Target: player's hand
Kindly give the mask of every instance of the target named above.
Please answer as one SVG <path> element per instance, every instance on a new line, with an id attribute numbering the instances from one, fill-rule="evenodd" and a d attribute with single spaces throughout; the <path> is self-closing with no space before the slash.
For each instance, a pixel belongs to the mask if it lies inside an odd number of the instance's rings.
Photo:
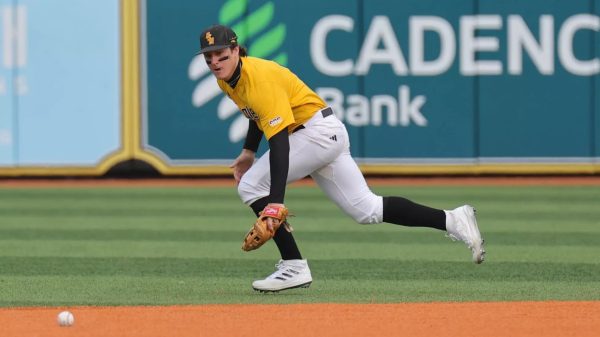
<path id="1" fill-rule="evenodd" d="M 243 241 L 242 248 L 245 251 L 250 251 L 259 248 L 267 241 L 274 237 L 275 234 L 282 224 L 284 227 L 289 233 L 293 230 L 286 220 L 289 213 L 288 209 L 283 204 L 275 203 L 269 203 L 259 214 L 259 216 L 246 235 Z"/>
<path id="2" fill-rule="evenodd" d="M 274 232 L 274 228 L 279 228 L 279 227 L 281 223 L 279 219 L 271 217 L 266 217 L 265 220 L 267 227 L 270 230 L 268 231 Z M 270 203 L 269 206 L 273 206 L 278 207 L 285 208 L 285 206 L 284 204 L 274 203 Z"/>
<path id="3" fill-rule="evenodd" d="M 245 149 L 244 148 L 240 154 L 229 167 L 233 169 L 233 175 L 235 180 L 238 184 L 242 177 L 249 169 L 253 165 L 255 158 L 255 152 Z"/>
<path id="4" fill-rule="evenodd" d="M 274 232 L 274 226 L 278 224 L 279 222 L 279 220 L 274 218 L 268 217 L 265 220 L 267 227 L 270 232 Z"/>

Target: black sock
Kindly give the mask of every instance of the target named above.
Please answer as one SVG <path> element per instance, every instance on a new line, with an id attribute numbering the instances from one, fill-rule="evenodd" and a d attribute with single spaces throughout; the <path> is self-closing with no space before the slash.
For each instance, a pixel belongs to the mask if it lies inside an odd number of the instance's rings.
<path id="1" fill-rule="evenodd" d="M 294 238 L 291 232 L 288 232 L 286 228 L 282 224 L 276 232 L 273 238 L 280 252 L 282 260 L 302 259 L 302 257 L 296 243 Z"/>
<path id="2" fill-rule="evenodd" d="M 407 199 L 400 197 L 383 197 L 383 221 L 389 223 L 413 227 L 428 227 L 446 231 L 446 216 L 444 211 L 432 208 L 415 203 Z"/>
<path id="3" fill-rule="evenodd" d="M 285 228 L 285 226 L 280 226 L 278 230 L 275 232 L 275 236 L 273 238 L 277 246 L 281 256 L 281 259 L 285 260 L 298 259 L 303 259 L 300 253 L 292 233 L 288 232 Z M 250 205 L 257 217 L 261 211 L 265 208 L 268 203 L 267 197 L 259 199 Z"/>

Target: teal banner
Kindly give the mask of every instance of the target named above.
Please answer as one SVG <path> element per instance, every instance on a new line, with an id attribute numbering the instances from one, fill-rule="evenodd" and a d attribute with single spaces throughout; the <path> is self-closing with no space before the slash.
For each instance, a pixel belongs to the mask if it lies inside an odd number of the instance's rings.
<path id="1" fill-rule="evenodd" d="M 329 103 L 350 132 L 353 154 L 360 163 L 478 163 L 597 162 L 600 152 L 600 0 L 547 1 L 409 0 L 394 2 L 382 0 L 318 1 L 233 0 L 216 2 L 146 0 L 142 5 L 143 33 L 144 112 L 143 142 L 145 149 L 158 155 L 171 165 L 227 164 L 239 154 L 248 123 L 229 99 L 220 92 L 202 57 L 194 55 L 199 48 L 199 33 L 214 22 L 229 25 L 238 33 L 240 43 L 248 47 L 250 55 L 274 60 L 291 69 Z"/>
<path id="2" fill-rule="evenodd" d="M 591 89 L 594 94 L 594 100 L 593 104 L 595 109 L 592 113 L 591 124 L 594 135 L 593 148 L 594 149 L 593 154 L 596 159 L 596 163 L 600 163 L 600 72 L 597 72 L 592 81 Z M 596 29 L 595 40 L 593 41 L 595 53 L 595 59 L 600 59 L 600 35 Z M 595 9 L 595 15 L 597 18 L 600 17 L 600 0 L 596 0 L 593 4 L 593 8 Z"/>
<path id="3" fill-rule="evenodd" d="M 591 3 L 586 0 L 560 1 L 551 2 L 552 6 L 542 6 L 538 1 L 525 1 L 512 0 L 503 2 L 481 1 L 480 14 L 489 16 L 489 24 L 500 27 L 492 31 L 499 44 L 498 50 L 485 54 L 490 59 L 494 59 L 489 64 L 489 76 L 481 76 L 477 94 L 479 101 L 479 157 L 593 157 L 594 128 L 592 122 L 595 94 L 592 84 L 593 76 L 597 76 L 600 69 L 600 60 L 594 56 L 594 38 L 600 36 L 599 17 L 590 15 Z"/>

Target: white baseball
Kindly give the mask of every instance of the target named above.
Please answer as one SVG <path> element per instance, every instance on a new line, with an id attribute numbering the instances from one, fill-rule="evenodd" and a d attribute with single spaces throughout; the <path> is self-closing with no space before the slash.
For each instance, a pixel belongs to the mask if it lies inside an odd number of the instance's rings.
<path id="1" fill-rule="evenodd" d="M 68 326 L 66 327 L 73 325 L 74 321 L 74 317 L 72 313 L 68 311 L 63 311 L 58 314 L 57 321 L 60 326 Z"/>

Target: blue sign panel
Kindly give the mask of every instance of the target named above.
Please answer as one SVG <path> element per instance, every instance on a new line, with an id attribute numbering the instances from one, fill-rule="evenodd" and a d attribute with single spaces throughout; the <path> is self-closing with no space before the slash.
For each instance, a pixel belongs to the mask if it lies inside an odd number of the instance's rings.
<path id="1" fill-rule="evenodd" d="M 17 56 L 17 45 L 23 46 L 18 32 L 22 31 L 22 26 L 17 19 L 20 15 L 17 13 L 23 13 L 23 8 L 18 6 L 14 6 L 14 1 L 8 0 L 0 0 L 0 166 L 12 166 L 15 162 L 15 148 L 14 139 L 16 135 L 15 122 L 15 94 L 13 88 L 13 79 L 19 64 Z"/>
<path id="2" fill-rule="evenodd" d="M 5 59 L 0 76 L 7 82 L 12 81 L 11 90 L 0 96 L 3 107 L 0 119 L 0 142 L 1 147 L 12 146 L 12 155 L 6 156 L 3 150 L 1 158 L 6 163 L 11 164 L 7 157 L 14 158 L 12 164 L 22 166 L 55 165 L 77 165 L 81 166 L 97 164 L 107 155 L 119 148 L 120 124 L 120 42 L 119 0 L 86 1 L 68 0 L 59 3 L 29 0 L 8 1 L 14 5 L 3 5 L 0 9 L 4 14 L 0 18 L 4 23 L 1 27 L 8 27 L 14 31 L 8 37 L 13 43 L 3 44 L 13 50 L 4 53 L 10 57 L 8 71 Z M 7 110 L 12 112 L 11 118 L 6 118 Z"/>

